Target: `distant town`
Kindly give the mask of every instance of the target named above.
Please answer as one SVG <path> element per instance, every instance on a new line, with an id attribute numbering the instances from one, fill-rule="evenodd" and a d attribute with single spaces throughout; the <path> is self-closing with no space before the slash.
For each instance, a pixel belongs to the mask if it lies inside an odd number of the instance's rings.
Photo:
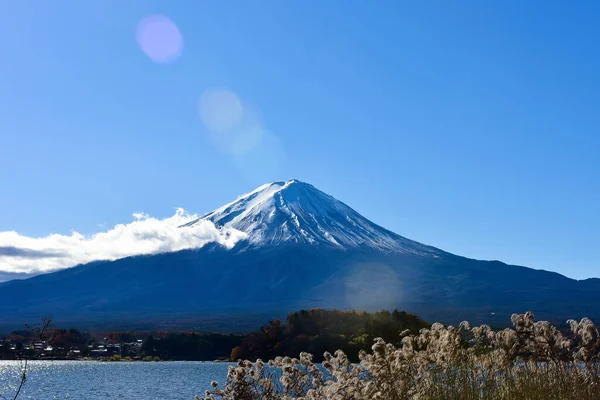
<path id="1" fill-rule="evenodd" d="M 30 330 L 14 331 L 0 338 L 0 359 L 7 360 L 23 359 L 42 360 L 90 360 L 113 361 L 149 361 L 172 360 L 228 360 L 232 349 L 241 342 L 242 336 L 238 335 L 192 332 L 147 331 L 141 332 L 82 332 L 77 329 L 56 329 L 52 328 L 43 334 Z"/>
<path id="2" fill-rule="evenodd" d="M 35 339 L 29 340 L 22 334 L 26 332 L 14 332 L 7 336 L 0 338 L 0 358 L 5 360 L 25 358 L 42 360 L 53 359 L 71 359 L 75 360 L 86 359 L 113 360 L 111 361 L 131 360 L 157 361 L 161 358 L 154 356 L 143 356 L 143 348 L 144 340 L 133 337 L 115 337 L 108 336 L 96 337 L 90 334 L 83 334 L 74 328 L 63 333 L 61 329 L 51 339 Z"/>

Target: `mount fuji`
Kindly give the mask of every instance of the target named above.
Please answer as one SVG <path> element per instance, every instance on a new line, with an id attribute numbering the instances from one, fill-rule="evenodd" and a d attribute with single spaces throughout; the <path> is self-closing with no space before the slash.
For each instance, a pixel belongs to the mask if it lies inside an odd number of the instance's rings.
<path id="1" fill-rule="evenodd" d="M 207 220 L 224 231 L 243 231 L 242 238 L 230 249 L 213 242 L 200 248 L 162 254 L 130 257 L 112 261 L 98 261 L 27 279 L 0 283 L 0 329 L 18 327 L 44 316 L 51 316 L 57 325 L 71 325 L 92 329 L 169 327 L 232 330 L 250 328 L 266 318 L 281 317 L 290 311 L 314 307 L 369 310 L 398 308 L 416 313 L 429 320 L 455 323 L 465 319 L 475 322 L 506 323 L 511 313 L 532 310 L 537 316 L 557 321 L 585 316 L 600 318 L 600 279 L 577 281 L 556 273 L 509 265 L 496 261 L 480 261 L 454 255 L 403 237 L 373 223 L 345 204 L 311 185 L 297 180 L 267 184 L 204 216 L 181 225 L 181 230 Z"/>

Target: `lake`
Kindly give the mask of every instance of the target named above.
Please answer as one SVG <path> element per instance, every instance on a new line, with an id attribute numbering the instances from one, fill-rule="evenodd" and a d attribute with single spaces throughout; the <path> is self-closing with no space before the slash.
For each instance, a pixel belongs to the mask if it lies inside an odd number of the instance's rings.
<path id="1" fill-rule="evenodd" d="M 28 365 L 28 378 L 18 399 L 33 399 L 37 400 L 60 399 L 88 400 L 129 399 L 193 400 L 195 394 L 202 395 L 213 379 L 222 383 L 226 380 L 228 363 L 200 362 L 106 362 L 84 361 L 30 361 Z M 0 361 L 0 395 L 12 400 L 20 379 L 20 363 L 16 361 Z"/>

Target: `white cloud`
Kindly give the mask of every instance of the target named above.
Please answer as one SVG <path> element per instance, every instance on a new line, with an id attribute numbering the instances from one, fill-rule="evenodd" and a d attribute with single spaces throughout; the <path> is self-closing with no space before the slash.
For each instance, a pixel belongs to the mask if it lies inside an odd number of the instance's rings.
<path id="1" fill-rule="evenodd" d="M 143 212 L 137 212 L 132 214 L 135 220 L 139 220 L 144 219 L 148 217 L 148 215 Z"/>
<path id="2" fill-rule="evenodd" d="M 73 232 L 70 236 L 55 234 L 40 238 L 23 236 L 14 231 L 0 232 L 0 271 L 34 273 L 62 269 L 96 260 L 113 260 L 129 256 L 145 254 L 155 254 L 203 247 L 206 243 L 215 242 L 230 248 L 239 240 L 245 237 L 245 233 L 231 229 L 219 229 L 211 221 L 200 221 L 192 226 L 180 227 L 180 226 L 199 216 L 186 213 L 184 209 L 178 209 L 172 217 L 159 220 L 139 211 L 133 214 L 134 221 L 128 224 L 119 224 L 107 231 L 88 236 Z"/>

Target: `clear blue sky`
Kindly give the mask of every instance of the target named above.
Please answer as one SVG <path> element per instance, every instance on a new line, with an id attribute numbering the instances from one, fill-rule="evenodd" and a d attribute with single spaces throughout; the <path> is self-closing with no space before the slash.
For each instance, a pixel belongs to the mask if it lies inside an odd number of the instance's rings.
<path id="1" fill-rule="evenodd" d="M 0 2 L 0 231 L 13 230 L 32 237 L 75 230 L 90 235 L 100 226 L 130 221 L 132 212 L 141 211 L 160 217 L 172 215 L 174 206 L 204 214 L 265 182 L 298 177 L 345 202 L 370 219 L 402 235 L 470 258 L 491 259 L 557 271 L 574 278 L 600 276 L 600 135 L 598 122 L 600 101 L 600 3 L 553 1 L 368 2 L 364 1 L 44 1 L 23 0 Z M 285 155 L 277 168 L 254 166 L 252 157 L 241 163 L 219 147 L 199 116 L 198 101 L 203 92 L 214 87 L 228 88 L 256 110 Z M 138 45 L 135 32 L 144 17 L 159 14 L 174 21 L 184 40 L 180 57 L 167 64 L 153 62 Z M 267 149 L 253 160 L 263 162 Z"/>

